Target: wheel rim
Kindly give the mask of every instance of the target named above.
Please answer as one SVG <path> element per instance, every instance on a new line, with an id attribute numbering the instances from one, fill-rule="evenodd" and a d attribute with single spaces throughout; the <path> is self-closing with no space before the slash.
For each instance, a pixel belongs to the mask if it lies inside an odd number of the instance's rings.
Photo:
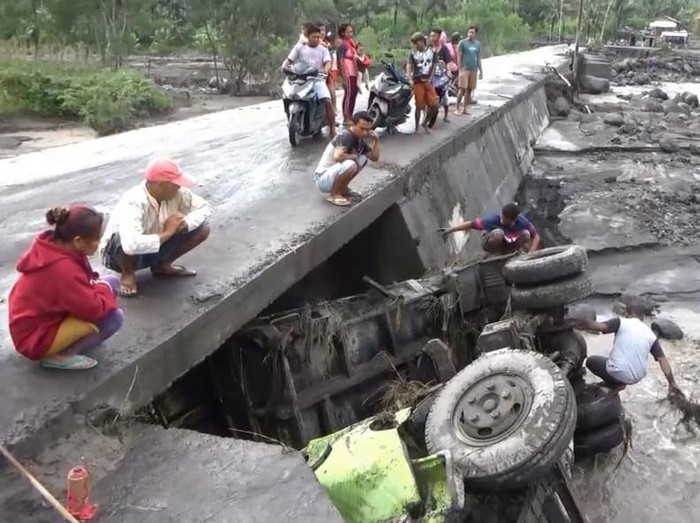
<path id="1" fill-rule="evenodd" d="M 514 433 L 528 416 L 534 397 L 534 390 L 526 379 L 514 374 L 498 373 L 482 379 L 474 384 L 465 392 L 456 405 L 452 421 L 455 434 L 462 441 L 472 446 L 487 446 L 504 440 Z"/>

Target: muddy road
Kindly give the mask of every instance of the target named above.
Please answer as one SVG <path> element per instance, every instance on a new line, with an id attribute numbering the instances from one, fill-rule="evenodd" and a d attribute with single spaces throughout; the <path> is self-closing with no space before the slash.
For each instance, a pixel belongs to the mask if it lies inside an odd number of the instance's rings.
<path id="1" fill-rule="evenodd" d="M 656 316 L 675 320 L 686 333 L 681 341 L 661 341 L 679 383 L 689 397 L 700 397 L 697 378 L 700 367 L 700 229 L 696 226 L 700 210 L 700 158 L 696 144 L 700 126 L 700 114 L 697 103 L 699 65 L 686 59 L 674 58 L 667 61 L 629 60 L 616 62 L 611 93 L 581 97 L 592 112 L 574 110 L 554 121 L 538 141 L 532 170 L 520 189 L 519 197 L 549 243 L 575 242 L 587 247 L 597 294 L 589 303 L 595 307 L 600 321 L 611 316 L 613 302 L 624 299 L 644 298 Z M 700 464 L 700 426 L 686 422 L 666 398 L 667 384 L 657 365 L 650 359 L 648 376 L 644 381 L 621 392 L 622 401 L 633 426 L 633 436 L 626 457 L 621 450 L 577 466 L 574 485 L 591 522 L 696 522 L 700 507 L 697 477 Z M 612 336 L 586 335 L 590 354 L 607 354 L 612 346 Z"/>

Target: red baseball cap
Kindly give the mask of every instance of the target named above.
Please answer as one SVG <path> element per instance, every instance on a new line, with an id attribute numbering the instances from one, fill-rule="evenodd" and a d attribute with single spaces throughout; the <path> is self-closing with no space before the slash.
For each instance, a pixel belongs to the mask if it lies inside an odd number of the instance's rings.
<path id="1" fill-rule="evenodd" d="M 194 180 L 184 174 L 176 161 L 168 159 L 154 159 L 147 165 L 145 172 L 145 180 L 152 182 L 169 182 L 184 187 L 190 187 L 194 184 Z"/>

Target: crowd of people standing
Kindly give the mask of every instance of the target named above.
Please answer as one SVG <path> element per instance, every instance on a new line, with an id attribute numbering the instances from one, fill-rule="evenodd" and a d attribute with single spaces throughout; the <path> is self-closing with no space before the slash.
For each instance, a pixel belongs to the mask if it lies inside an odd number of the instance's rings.
<path id="1" fill-rule="evenodd" d="M 427 131 L 426 121 L 432 111 L 441 104 L 445 109 L 444 120 L 449 122 L 449 99 L 446 95 L 439 101 L 432 82 L 437 64 L 445 66 L 452 81 L 457 88 L 457 102 L 454 114 L 459 115 L 469 114 L 467 106 L 476 103 L 473 95 L 477 85 L 477 80 L 483 78 L 480 43 L 477 39 L 478 27 L 470 25 L 465 37 L 455 32 L 448 41 L 447 35 L 441 28 L 433 28 L 427 37 L 422 33 L 414 33 L 411 38 L 412 49 L 406 60 L 406 72 L 413 88 L 418 114 L 426 111 L 423 127 Z M 329 52 L 321 62 L 313 59 L 311 65 L 318 66 L 321 76 L 325 78 L 329 93 L 328 99 L 334 110 L 337 106 L 336 93 L 338 87 L 342 86 L 343 92 L 341 107 L 343 126 L 352 127 L 358 94 L 362 94 L 362 87 L 369 89 L 369 67 L 373 64 L 372 59 L 366 52 L 363 45 L 355 39 L 354 30 L 351 24 L 341 24 L 335 33 L 329 31 L 324 23 L 304 23 L 298 41 L 285 63 L 306 59 L 305 53 L 300 53 L 300 46 L 319 46 Z M 334 126 L 330 131 L 331 137 L 335 136 Z"/>

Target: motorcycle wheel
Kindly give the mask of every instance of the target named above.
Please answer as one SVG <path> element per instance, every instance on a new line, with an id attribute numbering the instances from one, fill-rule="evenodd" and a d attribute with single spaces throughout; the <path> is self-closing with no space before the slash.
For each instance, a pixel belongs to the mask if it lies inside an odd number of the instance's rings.
<path id="1" fill-rule="evenodd" d="M 376 129 L 379 125 L 381 118 L 381 112 L 377 104 L 372 104 L 368 111 L 371 118 L 372 129 Z"/>
<path id="2" fill-rule="evenodd" d="M 299 126 L 298 124 L 302 114 L 297 113 L 289 118 L 288 123 L 288 133 L 290 145 L 293 147 L 296 147 L 298 143 L 298 130 Z"/>

